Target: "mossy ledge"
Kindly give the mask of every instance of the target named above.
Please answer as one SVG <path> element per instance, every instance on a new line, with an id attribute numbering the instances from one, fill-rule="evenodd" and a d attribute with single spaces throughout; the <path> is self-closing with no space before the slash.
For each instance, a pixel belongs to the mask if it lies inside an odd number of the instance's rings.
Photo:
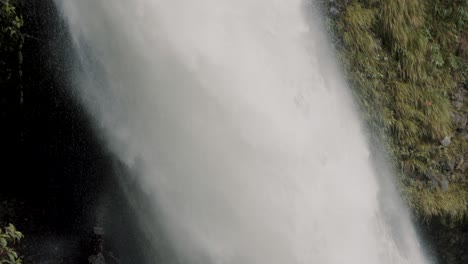
<path id="1" fill-rule="evenodd" d="M 385 143 L 399 176 L 403 196 L 414 213 L 425 219 L 436 217 L 444 219 L 449 223 L 455 224 L 467 221 L 468 209 L 468 136 L 466 122 L 468 115 L 468 62 L 468 0 L 447 1 L 439 0 L 338 0 L 327 2 L 329 13 L 327 24 L 334 38 L 334 44 L 356 97 L 364 118 L 368 125 L 369 135 L 372 141 Z"/>

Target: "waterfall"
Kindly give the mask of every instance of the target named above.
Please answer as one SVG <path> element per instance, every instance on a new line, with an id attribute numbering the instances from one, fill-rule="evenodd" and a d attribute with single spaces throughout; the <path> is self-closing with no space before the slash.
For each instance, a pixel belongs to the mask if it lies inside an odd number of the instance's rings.
<path id="1" fill-rule="evenodd" d="M 128 192 L 129 200 L 143 194 L 151 202 L 135 206 L 135 210 L 155 252 L 171 251 L 173 257 L 163 261 L 152 259 L 148 263 L 247 264 L 378 264 L 427 263 L 408 215 L 392 183 L 390 170 L 373 159 L 349 89 L 335 62 L 314 3 L 298 0 L 56 0 L 70 29 L 77 61 L 76 91 L 95 121 L 97 131 L 103 134 L 109 148 L 119 160 L 135 172 L 125 181 L 136 183 L 142 194 Z M 153 221 L 149 214 L 157 215 L 157 221 Z M 163 230 L 157 236 L 154 230 Z"/>

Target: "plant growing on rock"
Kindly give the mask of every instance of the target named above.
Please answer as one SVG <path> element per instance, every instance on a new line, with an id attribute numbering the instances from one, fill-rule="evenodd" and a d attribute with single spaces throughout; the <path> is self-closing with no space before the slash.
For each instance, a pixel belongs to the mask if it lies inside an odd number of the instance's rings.
<path id="1" fill-rule="evenodd" d="M 426 219 L 435 216 L 447 217 L 456 222 L 463 221 L 468 212 L 468 150 L 466 118 L 468 114 L 468 97 L 466 92 L 468 76 L 468 0 L 445 1 L 441 0 L 336 0 L 330 10 L 332 19 L 329 24 L 336 38 L 335 44 L 353 90 L 369 129 L 370 137 L 373 141 L 385 143 L 400 177 L 403 193 L 413 211 Z"/>
<path id="2" fill-rule="evenodd" d="M 9 226 L 4 228 L 5 229 L 0 228 L 0 264 L 18 264 L 23 263 L 21 259 L 18 255 L 14 248 L 15 244 L 16 244 L 23 238 L 23 234 L 17 230 L 11 223 Z"/>

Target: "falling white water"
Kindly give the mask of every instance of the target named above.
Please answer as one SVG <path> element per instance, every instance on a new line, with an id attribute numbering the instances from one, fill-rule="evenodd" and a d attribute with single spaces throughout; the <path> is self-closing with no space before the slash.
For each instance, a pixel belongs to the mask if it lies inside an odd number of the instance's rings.
<path id="1" fill-rule="evenodd" d="M 57 0 L 69 25 L 82 71 L 78 76 L 77 90 L 100 129 L 106 136 L 109 146 L 121 161 L 138 170 L 136 180 L 153 204 L 144 210 L 158 212 L 158 224 L 142 219 L 148 234 L 154 228 L 162 228 L 179 263 L 304 264 L 375 264 L 426 263 L 407 213 L 389 183 L 384 185 L 375 170 L 388 176 L 385 169 L 373 163 L 348 89 L 334 63 L 313 6 L 300 0 Z M 157 241 L 153 241 L 154 251 L 162 250 Z"/>

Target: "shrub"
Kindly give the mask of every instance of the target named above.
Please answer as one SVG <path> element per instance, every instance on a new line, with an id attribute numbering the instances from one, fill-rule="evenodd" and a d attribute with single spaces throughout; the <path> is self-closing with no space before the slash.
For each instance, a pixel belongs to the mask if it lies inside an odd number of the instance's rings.
<path id="1" fill-rule="evenodd" d="M 5 229 L 0 228 L 0 264 L 18 264 L 23 263 L 21 259 L 18 255 L 14 248 L 15 244 L 16 244 L 23 238 L 23 234 L 17 230 L 11 223 L 9 226 L 4 228 Z"/>

